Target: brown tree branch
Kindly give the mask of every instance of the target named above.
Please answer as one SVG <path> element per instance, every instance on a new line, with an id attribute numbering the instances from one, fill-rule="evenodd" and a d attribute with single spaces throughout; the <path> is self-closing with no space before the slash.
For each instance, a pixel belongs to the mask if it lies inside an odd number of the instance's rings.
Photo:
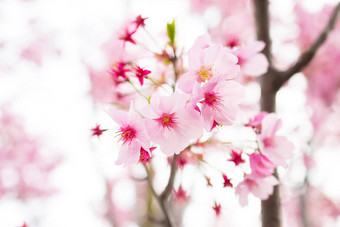
<path id="1" fill-rule="evenodd" d="M 268 9 L 269 5 L 268 0 L 254 0 L 255 13 L 256 33 L 258 40 L 262 40 L 266 45 L 262 52 L 266 57 L 268 61 L 270 69 L 272 66 L 271 42 L 270 33 L 270 24 L 269 11 Z"/>
<path id="2" fill-rule="evenodd" d="M 158 202 L 164 215 L 164 225 L 170 227 L 172 226 L 170 219 L 169 213 L 166 207 L 166 206 L 167 199 L 171 193 L 173 189 L 174 181 L 176 173 L 176 160 L 178 156 L 179 155 L 174 155 L 171 164 L 170 169 L 171 167 L 168 183 L 163 191 L 159 196 L 154 189 L 151 178 L 148 168 L 144 165 L 147 175 L 146 179 L 151 192 Z"/>
<path id="3" fill-rule="evenodd" d="M 278 82 L 276 86 L 276 90 L 280 89 L 281 86 L 291 78 L 294 74 L 299 72 L 309 64 L 319 49 L 324 43 L 326 41 L 329 34 L 334 28 L 336 24 L 340 11 L 340 2 L 339 2 L 333 11 L 333 12 L 327 24 L 323 30 L 318 37 L 310 47 L 310 48 L 305 51 L 299 58 L 294 65 L 289 68 L 286 70 L 280 73 L 281 75 L 278 80 Z"/>

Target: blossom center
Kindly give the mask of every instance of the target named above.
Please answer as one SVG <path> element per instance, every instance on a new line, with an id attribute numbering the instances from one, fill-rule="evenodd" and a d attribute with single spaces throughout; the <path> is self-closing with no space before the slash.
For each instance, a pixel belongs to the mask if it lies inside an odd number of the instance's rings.
<path id="1" fill-rule="evenodd" d="M 136 130 L 132 127 L 129 125 L 125 127 L 121 127 L 118 132 L 119 133 L 118 135 L 120 136 L 120 140 L 124 142 L 122 143 L 131 143 L 132 141 L 136 136 Z"/>
<path id="2" fill-rule="evenodd" d="M 272 138 L 266 138 L 263 140 L 264 146 L 268 148 L 269 147 L 274 147 L 274 142 Z"/>
<path id="3" fill-rule="evenodd" d="M 168 113 L 163 113 L 161 117 L 157 119 L 156 120 L 160 123 L 163 128 L 165 128 L 165 127 L 169 129 L 172 128 L 174 128 L 176 123 L 175 113 L 167 114 Z"/>
<path id="4" fill-rule="evenodd" d="M 200 77 L 199 78 L 200 82 L 205 82 L 211 78 L 213 77 L 212 71 L 212 67 L 210 66 L 201 66 L 200 70 L 198 70 L 196 74 Z"/>
<path id="5" fill-rule="evenodd" d="M 201 102 L 207 104 L 209 107 L 216 108 L 221 105 L 222 105 L 222 100 L 221 96 L 217 95 L 217 93 L 213 92 L 206 92 L 204 96 L 204 100 Z"/>

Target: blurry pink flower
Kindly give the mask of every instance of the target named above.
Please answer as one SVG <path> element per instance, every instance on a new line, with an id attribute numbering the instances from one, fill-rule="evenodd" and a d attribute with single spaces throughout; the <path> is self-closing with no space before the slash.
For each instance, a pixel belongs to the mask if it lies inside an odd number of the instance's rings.
<path id="1" fill-rule="evenodd" d="M 117 84 L 127 79 L 127 77 L 126 73 L 130 71 L 131 70 L 127 68 L 127 64 L 124 62 L 116 62 L 114 65 L 113 63 L 109 72 L 112 77 L 112 78 L 116 85 Z"/>
<path id="2" fill-rule="evenodd" d="M 251 193 L 262 200 L 266 200 L 273 192 L 273 187 L 279 183 L 277 179 L 273 176 L 269 176 L 264 178 L 251 174 L 246 176 L 245 176 L 244 180 L 237 185 L 235 189 L 235 193 L 239 196 L 239 201 L 241 206 L 244 206 L 248 204 L 248 194 Z"/>
<path id="3" fill-rule="evenodd" d="M 204 120 L 206 130 L 210 131 L 217 125 L 232 125 L 236 118 L 239 108 L 238 106 L 241 102 L 245 94 L 242 86 L 238 83 L 234 81 L 224 81 L 222 76 L 216 76 L 207 83 L 201 87 L 196 83 L 193 93 L 193 96 L 191 102 L 193 105 L 197 102 L 202 103 L 202 116 Z"/>
<path id="4" fill-rule="evenodd" d="M 143 121 L 139 115 L 135 110 L 133 105 L 131 102 L 130 108 L 128 113 L 124 111 L 112 109 L 109 109 L 108 113 L 112 118 L 120 127 L 118 131 L 118 135 L 119 139 L 122 143 L 121 150 L 117 159 L 116 164 L 123 164 L 128 165 L 133 163 L 137 164 L 140 158 L 140 152 L 142 148 L 149 153 L 149 147 L 150 141 L 149 141 L 145 132 Z"/>
<path id="5" fill-rule="evenodd" d="M 235 78 L 239 71 L 239 67 L 237 64 L 237 58 L 232 54 L 228 48 L 224 47 L 220 44 L 206 47 L 207 43 L 205 42 L 205 38 L 200 37 L 194 45 L 189 52 L 189 71 L 181 75 L 178 81 L 178 87 L 183 91 L 187 93 L 191 93 L 195 83 L 195 81 L 200 83 L 209 81 L 212 78 L 216 76 L 221 76 L 224 80 L 229 79 Z"/>
<path id="6" fill-rule="evenodd" d="M 294 148 L 293 144 L 288 141 L 286 137 L 276 135 L 277 131 L 281 128 L 282 122 L 281 120 L 277 118 L 276 114 L 272 113 L 267 115 L 263 118 L 262 124 L 262 128 L 261 132 L 258 136 L 258 141 L 260 152 L 267 157 L 270 161 L 276 165 L 280 165 L 286 167 L 286 159 L 291 158 L 293 154 L 292 152 Z"/>
<path id="7" fill-rule="evenodd" d="M 135 40 L 132 37 L 132 36 L 136 31 L 137 30 L 131 31 L 128 30 L 130 29 L 126 28 L 124 34 L 119 37 L 120 40 L 124 41 L 124 45 L 127 43 L 125 42 L 129 42 L 133 44 L 136 44 Z"/>
<path id="8" fill-rule="evenodd" d="M 260 53 L 263 49 L 265 45 L 264 42 L 260 41 L 255 41 L 250 44 L 246 46 L 242 46 L 234 50 L 232 53 L 238 57 L 238 63 L 241 67 L 241 71 L 244 75 L 253 76 L 259 76 L 267 72 L 268 66 L 268 62 L 264 54 Z"/>
<path id="9" fill-rule="evenodd" d="M 252 170 L 252 174 L 263 177 L 271 175 L 273 173 L 275 166 L 269 159 L 264 156 L 265 155 L 259 154 L 254 153 L 250 155 L 250 166 Z"/>
<path id="10" fill-rule="evenodd" d="M 223 187 L 233 187 L 233 184 L 231 183 L 231 179 L 230 179 L 224 174 L 222 175 L 224 182 L 223 183 Z"/>
<path id="11" fill-rule="evenodd" d="M 146 70 L 142 68 L 137 65 L 133 68 L 135 73 L 135 74 L 139 81 L 142 87 L 144 80 L 144 78 L 148 78 L 148 76 L 146 76 L 152 72 L 150 70 Z"/>
<path id="12" fill-rule="evenodd" d="M 199 113 L 186 105 L 188 95 L 176 93 L 170 96 L 160 96 L 156 92 L 152 97 L 149 105 L 141 112 L 146 118 L 146 130 L 149 136 L 150 140 L 159 145 L 163 153 L 169 156 L 174 154 L 178 154 L 188 146 L 190 141 L 193 140 L 198 139 L 202 134 L 203 129 Z"/>
<path id="13" fill-rule="evenodd" d="M 103 132 L 107 130 L 108 129 L 100 129 L 100 125 L 98 124 L 97 123 L 96 127 L 95 127 L 91 129 L 92 131 L 92 136 L 97 136 L 99 138 L 102 134 Z"/>
<path id="14" fill-rule="evenodd" d="M 173 191 L 174 193 L 174 197 L 175 195 L 176 202 L 184 202 L 184 203 L 188 201 L 189 197 L 186 192 L 182 187 L 181 184 L 178 189 Z"/>
<path id="15" fill-rule="evenodd" d="M 246 124 L 244 125 L 247 127 L 252 127 L 256 133 L 260 133 L 261 129 L 262 122 L 263 118 L 269 113 L 263 112 L 261 112 L 257 114 L 253 119 L 249 120 L 250 121 Z"/>
<path id="16" fill-rule="evenodd" d="M 144 18 L 140 15 L 138 15 L 135 20 L 134 23 L 136 24 L 137 28 L 141 26 L 141 27 L 145 27 L 145 20 L 149 19 L 147 18 L 148 17 Z"/>
<path id="17" fill-rule="evenodd" d="M 221 215 L 221 204 L 217 204 L 216 201 L 213 207 L 212 207 L 215 212 L 215 214 L 217 217 Z"/>
<path id="18" fill-rule="evenodd" d="M 242 151 L 238 152 L 232 149 L 231 152 L 231 158 L 227 160 L 230 161 L 234 162 L 235 166 L 239 166 L 238 165 L 245 162 L 244 158 L 243 160 L 242 157 Z"/>

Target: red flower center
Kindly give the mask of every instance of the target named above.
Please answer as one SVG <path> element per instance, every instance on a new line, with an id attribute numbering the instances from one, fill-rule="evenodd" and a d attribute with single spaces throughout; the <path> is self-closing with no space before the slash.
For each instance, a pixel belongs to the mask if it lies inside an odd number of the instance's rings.
<path id="1" fill-rule="evenodd" d="M 206 92 L 205 95 L 205 97 L 203 101 L 201 102 L 207 104 L 209 107 L 216 108 L 221 105 L 222 100 L 221 96 L 219 96 L 214 92 Z"/>
<path id="2" fill-rule="evenodd" d="M 157 119 L 156 120 L 160 123 L 163 128 L 169 128 L 167 129 L 174 128 L 176 124 L 176 122 L 175 113 L 167 114 L 168 113 L 163 113 L 161 117 Z"/>
<path id="3" fill-rule="evenodd" d="M 129 125 L 124 128 L 122 126 L 118 132 L 120 137 L 121 137 L 120 140 L 122 140 L 124 144 L 125 143 L 131 143 L 132 141 L 136 136 L 136 130 Z"/>

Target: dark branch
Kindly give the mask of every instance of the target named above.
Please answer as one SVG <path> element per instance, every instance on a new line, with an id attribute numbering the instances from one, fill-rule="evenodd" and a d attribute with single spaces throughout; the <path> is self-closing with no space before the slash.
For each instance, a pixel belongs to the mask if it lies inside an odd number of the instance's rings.
<path id="1" fill-rule="evenodd" d="M 269 63 L 269 68 L 273 67 L 272 66 L 271 42 L 270 33 L 270 22 L 268 6 L 269 5 L 268 0 L 254 0 L 255 14 L 256 29 L 257 39 L 262 41 L 266 44 L 265 47 L 262 52 L 266 57 Z"/>
<path id="2" fill-rule="evenodd" d="M 160 198 L 162 201 L 166 200 L 171 193 L 173 189 L 174 181 L 176 173 L 176 160 L 178 156 L 178 155 L 175 154 L 173 157 L 171 164 L 171 167 L 169 179 L 168 183 L 164 190 L 160 196 Z"/>
<path id="3" fill-rule="evenodd" d="M 294 65 L 285 71 L 281 72 L 281 76 L 277 84 L 276 90 L 277 88 L 277 90 L 296 73 L 300 72 L 301 70 L 309 64 L 319 49 L 326 40 L 329 34 L 334 28 L 336 24 L 339 15 L 340 9 L 340 3 L 338 3 L 333 12 L 327 24 L 321 33 L 315 41 L 310 47 L 308 50 L 307 50 L 302 54 Z"/>

